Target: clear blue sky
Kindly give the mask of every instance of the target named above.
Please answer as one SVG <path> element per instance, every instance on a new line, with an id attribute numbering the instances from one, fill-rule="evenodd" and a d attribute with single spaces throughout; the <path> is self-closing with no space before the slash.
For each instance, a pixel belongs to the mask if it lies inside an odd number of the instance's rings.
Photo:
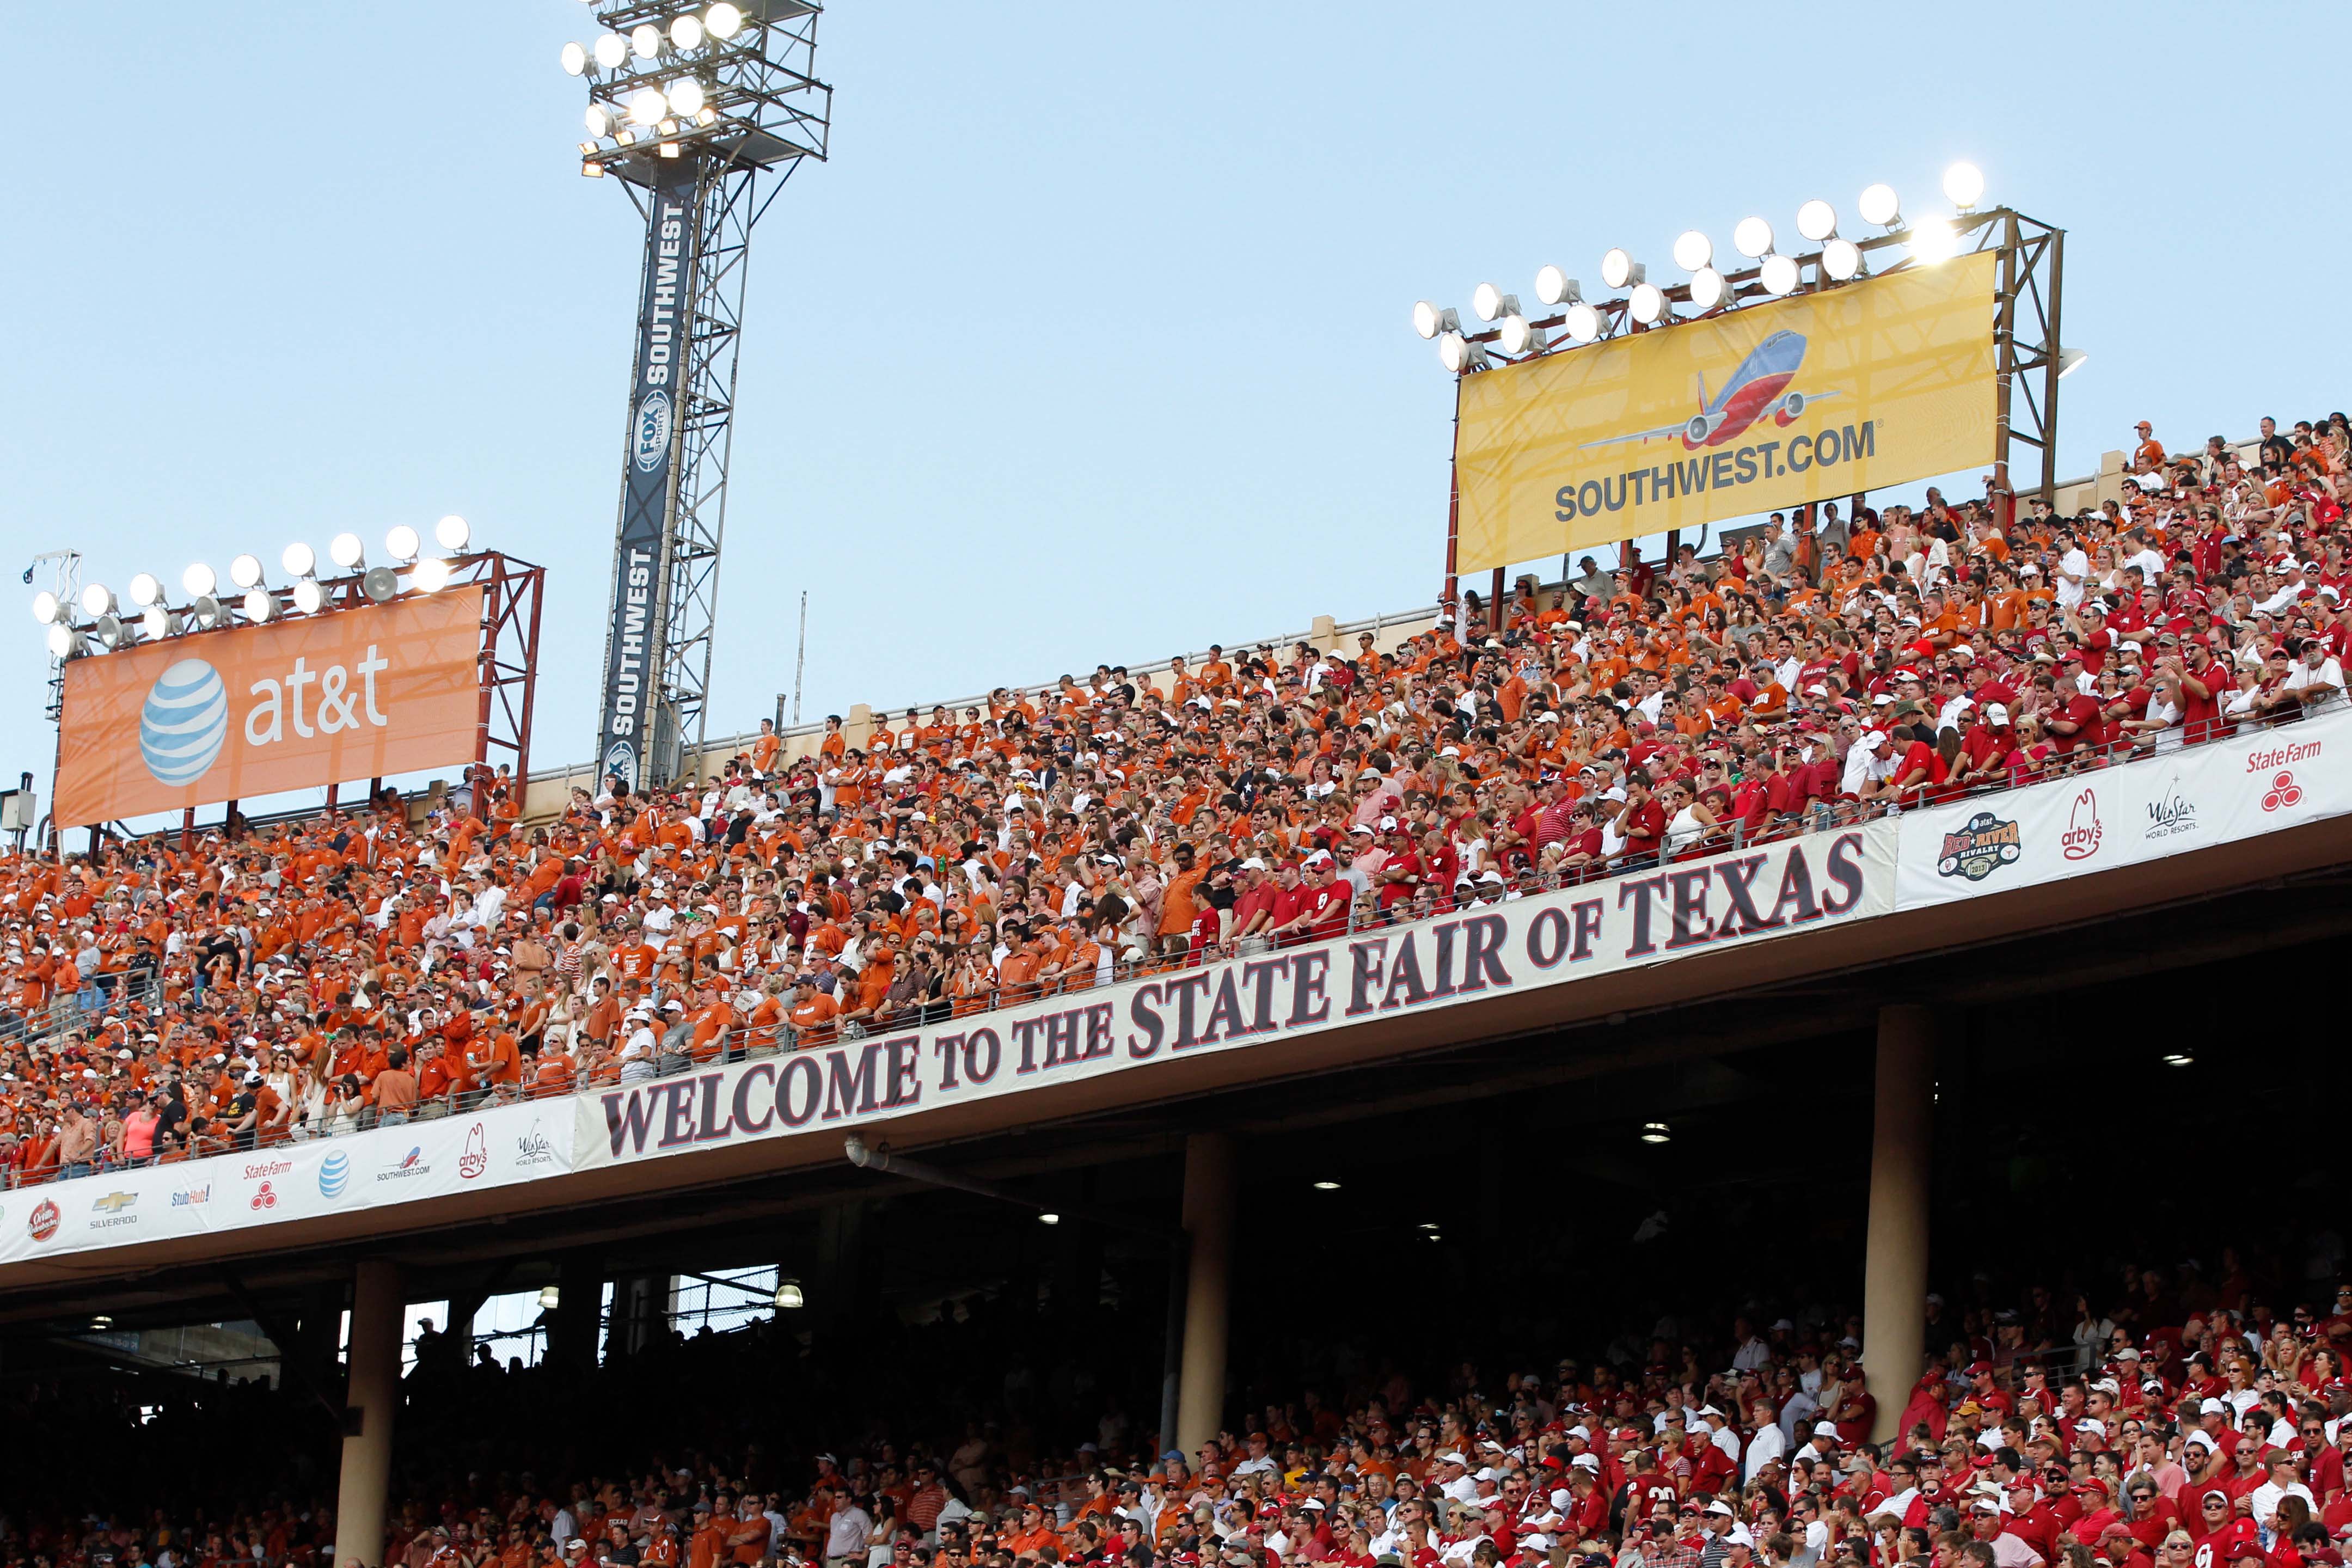
<path id="1" fill-rule="evenodd" d="M 1886 180 L 1924 209 L 1951 159 L 1978 162 L 1996 200 L 2069 229 L 2064 336 L 2093 361 L 2064 384 L 2061 469 L 2084 472 L 2143 416 L 2172 444 L 2344 405 L 2345 324 L 2327 270 L 2347 237 L 2331 109 L 2352 15 L 2329 8 L 2004 5 L 1787 16 L 1746 5 L 1654 10 L 1538 5 L 978 5 L 838 0 L 821 29 L 821 71 L 836 86 L 832 163 L 804 169 L 761 225 L 753 256 L 711 729 L 750 727 L 792 681 L 793 605 L 811 592 L 807 710 L 915 700 L 1428 602 L 1441 570 L 1450 387 L 1406 315 L 1418 296 L 1463 304 L 1485 277 L 1523 292 L 1549 259 L 1589 279 L 1610 244 L 1658 259 L 1687 226 L 1717 237 L 1752 210 L 1789 233 L 1797 204 Z M 576 176 L 581 87 L 554 60 L 593 25 L 580 0 L 421 0 L 373 7 L 255 2 L 231 8 L 145 7 L 133 26 L 100 29 L 75 7 L 33 7 L 12 19 L 16 57 L 45 103 L 19 129 L 5 256 L 6 548 L 80 547 L 99 581 L 257 552 L 462 511 L 483 540 L 552 567 L 536 759 L 587 757 L 623 435 L 639 225 L 620 190 Z M 49 768 L 39 631 L 20 606 L 0 615 L 0 774 Z"/>

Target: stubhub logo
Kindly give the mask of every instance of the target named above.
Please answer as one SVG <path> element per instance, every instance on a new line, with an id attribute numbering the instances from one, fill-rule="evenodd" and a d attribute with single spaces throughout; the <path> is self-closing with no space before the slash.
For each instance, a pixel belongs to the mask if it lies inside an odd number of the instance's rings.
<path id="1" fill-rule="evenodd" d="M 318 1177 L 318 1188 L 322 1196 L 331 1199 L 338 1198 L 345 1190 L 350 1176 L 350 1162 L 346 1153 L 339 1150 L 330 1152 L 320 1166 Z"/>

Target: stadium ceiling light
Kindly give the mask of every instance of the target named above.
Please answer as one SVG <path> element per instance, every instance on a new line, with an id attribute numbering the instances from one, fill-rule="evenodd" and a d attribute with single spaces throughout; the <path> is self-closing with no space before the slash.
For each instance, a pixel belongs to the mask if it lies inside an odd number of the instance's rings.
<path id="1" fill-rule="evenodd" d="M 1942 186 L 1945 195 L 1962 210 L 1971 210 L 1978 205 L 1984 193 L 1984 177 L 1977 166 L 1970 163 L 1963 161 L 1955 163 L 1944 174 Z"/>
<path id="2" fill-rule="evenodd" d="M 560 52 L 560 63 L 566 75 L 577 77 L 586 74 L 593 58 L 588 49 L 577 41 L 564 43 Z"/>
<path id="3" fill-rule="evenodd" d="M 258 586 L 264 576 L 263 567 L 257 557 L 249 553 L 241 553 L 233 559 L 230 567 L 230 579 L 236 587 L 249 590 Z"/>
<path id="4" fill-rule="evenodd" d="M 57 624 L 64 608 L 58 595 L 50 590 L 41 590 L 34 595 L 31 604 L 32 616 L 37 623 L 45 626 Z"/>
<path id="5" fill-rule="evenodd" d="M 1499 344 L 1505 353 L 1515 356 L 1549 346 L 1549 340 L 1543 329 L 1534 326 L 1523 314 L 1516 310 L 1503 318 L 1499 331 Z"/>
<path id="6" fill-rule="evenodd" d="M 142 572 L 134 574 L 129 584 L 128 595 L 132 604 L 144 607 L 158 604 L 163 597 L 162 583 L 152 574 Z"/>
<path id="7" fill-rule="evenodd" d="M 1340 1190 L 1342 1184 L 1337 1180 L 1325 1179 L 1317 1181 L 1312 1184 L 1315 1190 L 1318 1191 L 1328 1192 Z"/>
<path id="8" fill-rule="evenodd" d="M 1601 275 L 1604 285 L 1612 289 L 1622 289 L 1643 280 L 1646 272 L 1642 264 L 1633 260 L 1629 252 L 1621 247 L 1613 247 L 1604 253 L 1601 262 Z"/>
<path id="9" fill-rule="evenodd" d="M 670 42 L 678 50 L 690 50 L 699 47 L 704 39 L 704 26 L 700 18 L 689 13 L 681 15 L 672 21 L 669 30 Z"/>
<path id="10" fill-rule="evenodd" d="M 667 89 L 666 98 L 673 112 L 683 117 L 693 117 L 705 106 L 706 90 L 702 82 L 693 77 L 684 77 L 674 82 Z"/>
<path id="11" fill-rule="evenodd" d="M 295 608 L 304 614 L 317 614 L 323 608 L 325 601 L 325 590 L 315 579 L 305 577 L 295 584 L 292 590 L 292 597 Z"/>
<path id="12" fill-rule="evenodd" d="M 1040 1223 L 1048 1226 L 1057 1226 L 1060 1222 L 1062 1217 L 1057 1212 L 1050 1211 L 1038 1213 L 1037 1218 Z"/>
<path id="13" fill-rule="evenodd" d="M 1580 343 L 1589 343 L 1596 340 L 1601 333 L 1601 321 L 1598 308 L 1580 300 L 1568 308 L 1564 319 L 1564 328 L 1570 339 Z"/>
<path id="14" fill-rule="evenodd" d="M 1888 227 L 1898 226 L 1900 220 L 1899 203 L 1892 187 L 1884 184 L 1874 184 L 1863 191 L 1858 199 L 1858 212 L 1864 222 Z"/>
<path id="15" fill-rule="evenodd" d="M 1663 290 L 1645 281 L 1634 284 L 1629 297 L 1628 310 L 1636 321 L 1645 326 L 1656 323 L 1665 313 L 1666 303 Z"/>
<path id="16" fill-rule="evenodd" d="M 1708 266 L 1712 259 L 1712 243 L 1704 232 L 1694 229 L 1683 232 L 1674 242 L 1672 254 L 1676 266 L 1686 272 L 1695 273 Z"/>
<path id="17" fill-rule="evenodd" d="M 274 618 L 278 608 L 275 597 L 268 589 L 255 586 L 244 595 L 241 607 L 248 621 L 257 624 L 266 623 Z"/>
<path id="18" fill-rule="evenodd" d="M 561 1302 L 561 1290 L 558 1285 L 551 1283 L 542 1287 L 538 1295 L 538 1304 L 542 1310 L 551 1311 L 558 1310 Z"/>
<path id="19" fill-rule="evenodd" d="M 1570 277 L 1559 266 L 1548 264 L 1539 268 L 1536 276 L 1535 289 L 1538 300 L 1546 305 L 1577 304 L 1582 299 L 1579 280 Z"/>
<path id="20" fill-rule="evenodd" d="M 1495 284 L 1481 281 L 1474 289 L 1473 300 L 1474 311 L 1481 321 L 1491 322 L 1505 312 L 1505 295 Z"/>
<path id="21" fill-rule="evenodd" d="M 1751 216 L 1743 219 L 1736 226 L 1734 233 L 1734 247 L 1741 255 L 1750 259 L 1759 259 L 1772 250 L 1773 232 L 1769 221 L 1759 216 Z"/>
<path id="22" fill-rule="evenodd" d="M 1790 257 L 1775 254 L 1763 258 L 1759 271 L 1759 280 L 1768 294 L 1777 297 L 1788 295 L 1797 289 L 1799 282 L 1799 269 L 1796 261 Z"/>
<path id="23" fill-rule="evenodd" d="M 1643 1124 L 1640 1135 L 1641 1141 L 1646 1143 L 1661 1144 L 1670 1142 L 1672 1134 L 1669 1125 L 1664 1121 L 1650 1121 Z"/>
<path id="24" fill-rule="evenodd" d="M 1437 1233 L 1441 1227 L 1436 1222 L 1423 1222 L 1416 1227 L 1423 1233 Z"/>
<path id="25" fill-rule="evenodd" d="M 1796 220 L 1800 234 L 1807 240 L 1817 243 L 1829 239 L 1836 231 L 1836 218 L 1834 209 L 1824 200 L 1814 198 L 1805 202 L 1799 208 Z"/>
<path id="26" fill-rule="evenodd" d="M 781 1310 L 795 1310 L 804 1306 L 805 1297 L 801 1282 L 796 1279 L 787 1277 L 780 1281 L 773 1297 L 774 1306 Z"/>
<path id="27" fill-rule="evenodd" d="M 414 559 L 417 555 L 421 541 L 415 530 L 408 525 L 396 525 L 386 533 L 386 544 L 389 553 L 397 560 L 406 561 Z"/>
<path id="28" fill-rule="evenodd" d="M 608 31 L 598 36 L 593 46 L 593 55 L 595 64 L 604 71 L 617 70 L 625 63 L 629 53 L 629 42 L 619 34 Z"/>
<path id="29" fill-rule="evenodd" d="M 297 542 L 287 546 L 281 556 L 281 564 L 291 577 L 307 577 L 313 574 L 316 565 L 315 551 L 306 542 Z"/>
<path id="30" fill-rule="evenodd" d="M 177 629 L 173 614 L 162 605 L 148 607 L 142 619 L 142 633 L 150 640 L 161 640 L 174 634 Z"/>
<path id="31" fill-rule="evenodd" d="M 1910 226 L 1908 244 L 1914 260 L 1922 265 L 1936 265 L 1948 259 L 1958 252 L 1958 237 L 1950 222 L 1938 216 L 1916 220 Z"/>
<path id="32" fill-rule="evenodd" d="M 2059 359 L 2058 376 L 2063 380 L 2073 374 L 2087 362 L 2088 356 L 2086 352 L 2070 349 L 2062 351 Z"/>
<path id="33" fill-rule="evenodd" d="M 356 533 L 347 531 L 336 534 L 330 543 L 330 557 L 337 566 L 348 571 L 359 568 L 364 561 L 363 543 Z"/>
<path id="34" fill-rule="evenodd" d="M 470 527 L 462 516 L 452 514 L 442 517 L 436 524 L 435 534 L 436 540 L 443 548 L 453 551 L 464 551 L 470 541 Z"/>
<path id="35" fill-rule="evenodd" d="M 423 593 L 436 593 L 447 584 L 451 576 L 450 563 L 444 558 L 428 556 L 417 561 L 411 573 L 411 585 Z"/>
<path id="36" fill-rule="evenodd" d="M 80 604 L 85 613 L 94 617 L 110 614 L 115 609 L 115 598 L 110 589 L 99 582 L 83 585 L 79 595 Z"/>
<path id="37" fill-rule="evenodd" d="M 709 36 L 722 41 L 730 39 L 742 27 L 744 17 L 740 8 L 727 0 L 710 5 L 703 16 L 703 26 Z"/>
<path id="38" fill-rule="evenodd" d="M 1851 279 L 1858 274 L 1861 268 L 1862 257 L 1859 247 L 1850 241 L 1841 237 L 1832 237 L 1824 247 L 1822 257 L 1822 269 L 1828 277 L 1840 281 Z"/>
<path id="39" fill-rule="evenodd" d="M 2184 1068 L 2194 1064 L 2194 1052 L 2186 1047 L 2164 1054 L 2160 1059 L 2164 1065 L 2178 1068 Z"/>
<path id="40" fill-rule="evenodd" d="M 216 585 L 215 576 L 210 566 L 201 562 L 190 564 L 184 572 L 182 579 L 184 591 L 193 598 L 211 595 Z"/>
<path id="41" fill-rule="evenodd" d="M 1710 266 L 1700 268 L 1694 275 L 1690 286 L 1691 303 L 1700 310 L 1710 310 L 1722 303 L 1727 291 L 1727 282 L 1723 275 Z"/>
<path id="42" fill-rule="evenodd" d="M 662 30 L 652 22 L 638 25 L 631 30 L 627 39 L 632 55 L 638 58 L 650 60 L 657 58 L 665 42 Z"/>

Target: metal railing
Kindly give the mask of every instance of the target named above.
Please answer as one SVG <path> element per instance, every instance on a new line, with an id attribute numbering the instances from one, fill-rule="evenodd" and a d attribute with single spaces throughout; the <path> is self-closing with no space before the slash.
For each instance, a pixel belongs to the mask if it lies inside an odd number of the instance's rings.
<path id="1" fill-rule="evenodd" d="M 957 994 L 942 992 L 867 1017 L 854 1012 L 804 1027 L 784 1021 L 759 1027 L 742 1024 L 696 1048 L 669 1048 L 659 1037 L 654 1061 L 625 1064 L 608 1055 L 582 1081 L 576 1072 L 544 1081 L 499 1083 L 419 1100 L 404 1110 L 401 1123 L 389 1123 L 373 1109 L 325 1127 L 292 1125 L 281 1130 L 205 1141 L 185 1156 L 192 1160 L 533 1101 L 576 1098 L 724 1064 L 861 1038 L 873 1032 L 916 1028 L 1222 961 L 1445 917 L 1470 909 L 1579 887 L 1809 835 L 1835 831 L 1910 810 L 1956 804 L 2158 755 L 2153 736 L 2143 736 L 2055 754 L 2042 765 L 1971 784 L 1931 784 L 1861 798 L 1809 799 L 1798 809 L 1711 824 L 1689 839 L 1578 866 L 1526 868 L 1450 889 L 1425 890 L 1382 907 L 1368 884 L 1343 876 L 1350 889 L 1342 910 L 1307 927 L 1276 935 L 1247 934 L 1100 962 L 1083 973 L 1065 972 Z M 2209 724 L 2203 735 L 2184 735 L 2181 750 L 2299 721 L 2296 714 Z M 55 1169 L 11 1173 L 11 1184 L 33 1184 L 56 1178 Z M 656 1009 L 675 994 L 657 984 L 647 993 Z M 116 1162 L 95 1165 L 92 1172 L 123 1168 Z"/>

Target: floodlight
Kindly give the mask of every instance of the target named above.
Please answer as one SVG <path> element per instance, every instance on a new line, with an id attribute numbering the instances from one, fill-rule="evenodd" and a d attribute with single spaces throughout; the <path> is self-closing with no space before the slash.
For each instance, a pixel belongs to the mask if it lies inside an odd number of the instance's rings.
<path id="1" fill-rule="evenodd" d="M 1500 325 L 1499 344 L 1506 353 L 1517 355 L 1528 353 L 1530 349 L 1548 346 L 1542 330 L 1534 327 L 1522 313 L 1514 312 L 1504 317 Z"/>
<path id="2" fill-rule="evenodd" d="M 626 62 L 629 51 L 628 41 L 616 33 L 607 31 L 598 36 L 593 46 L 593 54 L 596 64 L 603 69 L 608 71 L 616 70 Z"/>
<path id="3" fill-rule="evenodd" d="M 364 558 L 363 542 L 354 533 L 346 531 L 334 536 L 330 544 L 330 556 L 336 565 L 346 570 L 356 569 L 362 564 Z"/>
<path id="4" fill-rule="evenodd" d="M 719 111 L 709 103 L 705 103 L 696 113 L 694 117 L 697 124 L 706 126 L 716 122 L 719 117 Z"/>
<path id="5" fill-rule="evenodd" d="M 1914 260 L 1921 265 L 1935 265 L 1951 258 L 1958 250 L 1958 237 L 1949 221 L 1939 216 L 1916 220 L 1910 226 L 1908 245 Z"/>
<path id="6" fill-rule="evenodd" d="M 1712 310 L 1724 301 L 1727 290 L 1725 277 L 1710 266 L 1700 268 L 1695 274 L 1690 284 L 1691 303 L 1701 310 Z"/>
<path id="7" fill-rule="evenodd" d="M 53 657 L 61 659 L 69 658 L 77 653 L 81 640 L 80 634 L 68 625 L 61 622 L 51 626 L 46 638 L 48 650 Z"/>
<path id="8" fill-rule="evenodd" d="M 241 553 L 233 560 L 230 568 L 230 579 L 237 587 L 249 590 L 258 586 L 264 575 L 262 565 L 257 557 L 250 553 Z"/>
<path id="9" fill-rule="evenodd" d="M 563 45 L 560 52 L 560 61 L 562 68 L 566 74 L 576 77 L 583 75 L 587 70 L 592 58 L 587 48 L 574 40 Z"/>
<path id="10" fill-rule="evenodd" d="M 1772 249 L 1773 233 L 1769 221 L 1759 216 L 1750 216 L 1740 220 L 1734 231 L 1734 247 L 1742 256 L 1758 260 Z"/>
<path id="11" fill-rule="evenodd" d="M 1536 291 L 1539 300 L 1548 305 L 1573 304 L 1580 300 L 1580 288 L 1577 279 L 1570 278 L 1559 266 L 1547 264 L 1536 275 Z"/>
<path id="12" fill-rule="evenodd" d="M 730 38 L 741 28 L 744 18 L 739 6 L 722 0 L 707 9 L 703 18 L 704 28 L 709 36 L 723 41 Z"/>
<path id="13" fill-rule="evenodd" d="M 1843 281 L 1853 279 L 1860 271 L 1862 258 L 1858 246 L 1842 237 L 1832 237 L 1826 244 L 1822 254 L 1822 268 L 1830 279 Z"/>
<path id="14" fill-rule="evenodd" d="M 116 605 L 112 592 L 102 584 L 92 583 L 82 586 L 79 595 L 79 602 L 85 613 L 94 617 L 111 613 Z"/>
<path id="15" fill-rule="evenodd" d="M 386 544 L 389 553 L 397 560 L 409 561 L 416 556 L 421 542 L 415 529 L 404 524 L 395 526 L 387 532 Z"/>
<path id="16" fill-rule="evenodd" d="M 323 607 L 325 601 L 325 590 L 316 580 L 307 577 L 294 584 L 292 597 L 295 607 L 304 614 L 316 614 Z"/>
<path id="17" fill-rule="evenodd" d="M 2088 355 L 2083 351 L 2068 349 L 2062 352 L 2059 357 L 2058 377 L 2063 380 L 2080 368 L 2087 361 Z"/>
<path id="18" fill-rule="evenodd" d="M 596 138 L 608 138 L 615 135 L 618 122 L 616 114 L 612 107 L 603 103 L 591 103 L 584 111 L 583 122 L 589 134 Z"/>
<path id="19" fill-rule="evenodd" d="M 1596 340 L 1600 334 L 1601 324 L 1600 313 L 1596 307 L 1580 300 L 1566 310 L 1564 325 L 1568 335 L 1575 342 L 1588 343 Z"/>
<path id="20" fill-rule="evenodd" d="M 591 159 L 583 159 L 580 172 L 583 177 L 594 178 L 604 178 L 606 172 L 603 165 Z"/>
<path id="21" fill-rule="evenodd" d="M 661 28 L 651 23 L 643 23 L 632 29 L 628 36 L 628 42 L 631 53 L 639 59 L 653 59 L 658 56 L 664 41 Z"/>
<path id="22" fill-rule="evenodd" d="M 275 596 L 267 589 L 256 587 L 246 594 L 242 602 L 242 609 L 247 618 L 253 623 L 265 623 L 271 619 L 277 611 Z"/>
<path id="23" fill-rule="evenodd" d="M 52 625 L 58 621 L 63 606 L 58 595 L 49 590 L 41 590 L 34 595 L 31 605 L 33 616 L 39 625 Z"/>
<path id="24" fill-rule="evenodd" d="M 1480 282 L 1474 290 L 1473 299 L 1474 312 L 1484 321 L 1494 321 L 1502 311 L 1502 293 L 1492 282 Z"/>
<path id="25" fill-rule="evenodd" d="M 1440 310 L 1426 300 L 1419 300 L 1413 306 L 1412 311 L 1412 322 L 1416 334 L 1426 340 L 1434 339 L 1440 330 Z"/>
<path id="26" fill-rule="evenodd" d="M 1645 326 L 1654 324 L 1664 315 L 1666 304 L 1663 291 L 1655 286 L 1643 281 L 1635 285 L 1629 297 L 1628 310 L 1635 321 Z"/>
<path id="27" fill-rule="evenodd" d="M 1441 362 L 1448 371 L 1459 374 L 1467 363 L 1469 345 L 1465 336 L 1457 331 L 1449 331 L 1443 334 L 1438 341 L 1438 352 Z"/>
<path id="28" fill-rule="evenodd" d="M 160 604 L 147 608 L 142 619 L 142 626 L 144 637 L 150 640 L 161 640 L 173 635 L 175 631 L 174 619 L 171 612 Z"/>
<path id="29" fill-rule="evenodd" d="M 1766 291 L 1772 296 L 1784 296 L 1795 290 L 1799 282 L 1799 269 L 1794 258 L 1776 254 L 1764 258 L 1760 267 L 1759 279 Z"/>
<path id="30" fill-rule="evenodd" d="M 1899 205 L 1896 195 L 1891 187 L 1884 184 L 1875 184 L 1863 190 L 1858 199 L 1858 211 L 1864 222 L 1891 227 L 1899 224 Z"/>
<path id="31" fill-rule="evenodd" d="M 1604 254 L 1601 262 L 1601 274 L 1604 284 L 1612 289 L 1622 289 L 1641 279 L 1643 271 L 1639 264 L 1633 261 L 1629 253 L 1621 247 L 1612 247 Z"/>
<path id="32" fill-rule="evenodd" d="M 703 41 L 704 28 L 700 19 L 689 13 L 681 15 L 672 21 L 669 31 L 670 41 L 677 49 L 688 50 L 698 47 Z"/>
<path id="33" fill-rule="evenodd" d="M 441 518 L 436 524 L 435 536 L 440 546 L 452 551 L 463 551 L 470 541 L 470 528 L 464 518 L 452 514 Z"/>
<path id="34" fill-rule="evenodd" d="M 1799 208 L 1796 220 L 1799 232 L 1807 240 L 1818 243 L 1829 239 L 1836 232 L 1836 218 L 1834 209 L 1824 200 L 1816 198 L 1806 201 Z"/>
<path id="35" fill-rule="evenodd" d="M 313 574 L 316 564 L 315 552 L 307 542 L 297 542 L 286 547 L 281 556 L 281 565 L 291 577 L 307 577 Z"/>
<path id="36" fill-rule="evenodd" d="M 197 595 L 193 599 L 190 608 L 191 617 L 207 630 L 226 624 L 228 611 L 217 599 L 209 594 Z"/>
<path id="37" fill-rule="evenodd" d="M 632 124 L 650 128 L 663 119 L 667 111 L 667 99 L 658 88 L 646 87 L 632 92 L 627 99 L 627 116 Z"/>
<path id="38" fill-rule="evenodd" d="M 98 645 L 110 651 L 119 647 L 125 639 L 125 631 L 121 620 L 110 612 L 98 616 L 93 623 L 89 635 Z"/>
<path id="39" fill-rule="evenodd" d="M 190 565 L 183 572 L 183 588 L 192 598 L 211 595 L 216 585 L 216 579 L 211 568 L 206 563 L 197 563 Z"/>
<path id="40" fill-rule="evenodd" d="M 1674 242 L 1673 256 L 1676 266 L 1686 272 L 1696 272 L 1709 265 L 1713 257 L 1711 240 L 1703 232 L 1695 229 L 1683 232 Z"/>
<path id="41" fill-rule="evenodd" d="M 163 596 L 162 584 L 153 574 L 143 572 L 134 574 L 129 585 L 129 597 L 132 603 L 142 607 L 152 605 L 160 602 Z"/>
<path id="42" fill-rule="evenodd" d="M 437 592 L 449 582 L 451 574 L 450 562 L 439 557 L 426 557 L 416 561 L 411 574 L 411 585 L 421 592 L 428 594 Z"/>
<path id="43" fill-rule="evenodd" d="M 377 566 L 366 571 L 362 579 L 362 591 L 370 601 L 380 604 L 391 600 L 399 592 L 398 576 L 390 567 Z"/>
<path id="44" fill-rule="evenodd" d="M 1948 198 L 1962 210 L 1973 209 L 1983 195 L 1985 181 L 1980 171 L 1972 163 L 1964 161 L 1953 163 L 1943 175 L 1942 188 Z"/>
<path id="45" fill-rule="evenodd" d="M 679 116 L 690 117 L 698 113 L 705 105 L 706 89 L 702 82 L 691 77 L 684 77 L 669 85 L 666 96 L 671 110 Z"/>

